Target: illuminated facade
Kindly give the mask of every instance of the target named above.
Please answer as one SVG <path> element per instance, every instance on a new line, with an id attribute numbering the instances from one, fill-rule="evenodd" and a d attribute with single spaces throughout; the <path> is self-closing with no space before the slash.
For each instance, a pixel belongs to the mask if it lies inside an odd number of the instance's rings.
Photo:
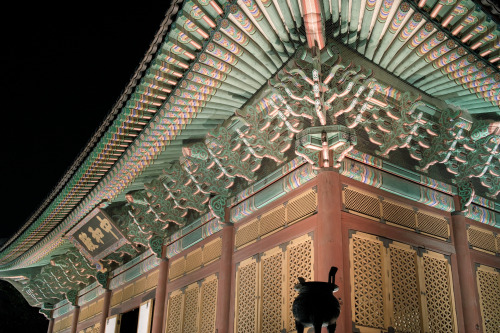
<path id="1" fill-rule="evenodd" d="M 49 332 L 118 332 L 120 325 L 137 325 L 139 332 L 294 332 L 291 305 L 296 294 L 293 287 L 300 275 L 307 280 L 326 280 L 331 266 L 338 266 L 337 281 L 342 307 L 337 332 L 497 332 L 500 325 L 500 201 L 500 32 L 494 3 L 480 7 L 470 0 L 375 1 L 275 0 L 243 1 L 193 0 L 174 1 L 139 69 L 75 167 L 34 216 L 0 250 L 0 278 L 10 282 L 49 319 Z"/>

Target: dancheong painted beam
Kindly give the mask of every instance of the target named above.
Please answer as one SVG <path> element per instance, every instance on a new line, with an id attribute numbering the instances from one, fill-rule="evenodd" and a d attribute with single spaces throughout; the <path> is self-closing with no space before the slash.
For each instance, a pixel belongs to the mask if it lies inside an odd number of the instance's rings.
<path id="1" fill-rule="evenodd" d="M 174 331 L 191 325 L 179 310 L 201 294 L 198 312 L 210 319 L 205 326 L 198 322 L 196 330 L 245 331 L 246 324 L 260 331 L 262 306 L 241 303 L 247 295 L 239 283 L 259 270 L 268 272 L 267 260 L 283 263 L 283 273 L 294 265 L 292 256 L 303 256 L 312 266 L 300 267 L 309 278 L 328 270 L 328 265 L 339 264 L 342 297 L 349 307 L 340 318 L 339 330 L 347 331 L 349 321 L 359 330 L 402 328 L 396 304 L 387 303 L 391 293 L 400 292 L 395 283 L 400 273 L 394 263 L 403 259 L 420 285 L 410 286 L 429 293 L 427 298 L 415 299 L 417 318 L 411 332 L 437 327 L 469 333 L 469 322 L 490 333 L 487 322 L 499 308 L 484 300 L 494 292 L 487 287 L 498 278 L 500 242 L 497 229 L 500 225 L 500 23 L 496 4 L 481 5 L 470 0 L 377 0 L 240 0 L 175 0 L 137 72 L 96 135 L 43 205 L 0 250 L 0 278 L 11 282 L 33 306 L 52 319 L 54 332 L 96 329 L 102 331 L 117 320 L 117 316 L 134 304 L 148 310 L 152 303 L 136 304 L 139 298 L 163 300 L 149 319 L 155 332 Z M 361 296 L 364 288 L 380 288 L 380 318 L 370 312 Z M 382 275 L 392 268 L 392 280 L 380 285 L 361 268 L 366 264 Z M 453 279 L 459 278 L 479 286 L 465 294 L 476 301 L 470 306 Z M 441 294 L 426 282 L 436 278 L 432 272 L 441 272 L 447 293 Z M 449 314 L 450 322 L 429 319 L 440 309 Z M 289 318 L 275 321 L 289 331 L 294 329 Z M 213 311 L 205 313 L 207 304 L 220 301 Z M 476 282 L 472 263 L 481 264 Z M 260 315 L 247 318 L 246 307 Z M 446 298 L 450 307 L 435 305 Z M 321 251 L 339 253 L 326 258 Z M 374 285 L 359 287 L 363 279 Z M 364 263 L 367 252 L 371 259 Z"/>

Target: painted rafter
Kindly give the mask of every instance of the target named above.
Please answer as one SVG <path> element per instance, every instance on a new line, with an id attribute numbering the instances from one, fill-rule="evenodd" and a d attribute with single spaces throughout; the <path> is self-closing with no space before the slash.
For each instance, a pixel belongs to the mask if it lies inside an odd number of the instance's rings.
<path id="1" fill-rule="evenodd" d="M 238 135 L 235 139 L 238 145 L 243 145 L 248 157 L 252 156 L 258 159 L 266 157 L 272 159 L 278 163 L 284 162 L 284 154 L 291 146 L 294 133 L 300 132 L 302 124 L 296 120 L 289 121 L 286 115 L 280 111 L 268 114 L 267 112 L 259 111 L 255 108 L 250 105 L 236 112 L 236 116 L 232 119 L 242 122 L 243 126 L 239 128 L 234 128 Z"/>
<path id="2" fill-rule="evenodd" d="M 79 180 L 67 184 L 73 190 L 63 191 L 49 211 L 56 210 L 57 214 L 42 214 L 38 219 L 44 226 L 44 230 L 49 230 L 62 221 L 67 215 L 104 176 L 125 152 L 140 132 L 160 109 L 168 95 L 175 91 L 178 83 L 189 69 L 213 31 L 219 29 L 213 41 L 219 45 L 233 49 L 236 42 L 244 54 L 233 53 L 230 58 L 248 64 L 257 63 L 273 72 L 304 38 L 296 32 L 304 23 L 300 6 L 297 1 L 283 2 L 263 1 L 261 5 L 251 1 L 244 2 L 240 8 L 235 2 L 224 6 L 215 2 L 187 1 L 176 23 L 149 70 L 145 72 L 136 89 L 123 104 L 123 111 L 108 132 L 75 175 Z M 387 0 L 379 7 L 375 6 L 373 1 L 367 1 L 363 9 L 354 1 L 351 8 L 342 5 L 342 19 L 360 20 L 359 24 L 350 23 L 351 28 L 361 27 L 357 34 L 348 34 L 359 38 L 354 44 L 360 52 L 371 58 L 366 50 L 377 50 L 374 61 L 380 58 L 382 66 L 401 63 L 404 57 L 395 61 L 394 56 L 401 57 L 408 49 L 411 54 L 421 55 L 431 62 L 420 61 L 428 77 L 441 71 L 442 67 L 434 66 L 441 62 L 452 61 L 465 50 L 469 53 L 473 50 L 479 64 L 486 63 L 497 71 L 467 78 L 450 75 L 448 81 L 454 85 L 443 90 L 441 96 L 448 101 L 465 106 L 473 113 L 484 111 L 497 113 L 498 97 L 497 85 L 499 40 L 498 28 L 468 0 L 435 3 L 429 6 L 422 0 L 420 9 L 426 13 L 415 12 L 415 7 L 408 11 L 404 2 L 391 17 L 388 10 L 393 1 Z M 135 178 L 149 163 L 134 165 L 123 164 L 109 174 L 118 178 L 110 183 L 111 178 L 106 179 L 106 193 L 88 203 L 114 197 Z M 126 158 L 149 160 L 154 159 L 184 126 L 168 125 L 172 135 L 158 137 L 159 144 L 146 155 L 143 150 L 138 154 Z M 318 1 L 324 27 L 324 20 L 332 19 L 334 26 L 340 18 L 338 7 L 324 1 Z M 462 46 L 446 48 L 448 40 L 435 45 L 430 43 L 437 30 L 448 30 L 447 34 Z M 17 242 L 8 251 L 11 255 L 4 260 L 10 260 L 21 252 L 22 242 Z M 425 54 L 416 49 L 415 43 L 420 35 L 420 43 L 427 43 Z M 199 107 L 206 109 L 221 110 L 220 106 L 212 104 Z M 210 47 L 204 50 L 214 56 L 221 52 Z M 470 94 L 462 95 L 467 89 L 476 95 L 473 100 L 469 100 Z M 489 102 L 492 107 L 485 109 L 479 99 Z M 364 40 L 369 37 L 370 43 L 379 43 L 367 48 Z M 420 84 L 414 75 L 410 75 L 407 80 Z M 389 19 L 389 29 L 382 35 L 383 27 Z M 434 28 L 419 30 L 428 26 L 425 22 L 434 24 Z M 350 46 L 354 37 L 348 37 Z M 186 119 L 184 115 L 174 119 Z M 218 17 L 223 22 L 219 27 Z M 457 84 L 463 87 L 456 91 Z M 378 19 L 370 20 L 376 14 Z M 390 43 L 392 33 L 395 39 Z M 258 55 L 256 63 L 253 54 Z M 362 11 L 367 15 L 359 15 Z"/>
<path id="3" fill-rule="evenodd" d="M 462 118 L 462 111 L 454 109 L 447 109 L 442 112 L 439 121 L 432 126 L 428 126 L 425 134 L 420 136 L 419 146 L 414 146 L 411 150 L 411 156 L 420 161 L 420 171 L 426 172 L 433 165 L 437 163 L 444 164 L 451 174 L 455 175 L 460 188 L 470 187 L 470 178 L 478 178 L 483 186 L 487 188 L 490 196 L 496 197 L 500 191 L 497 180 L 500 172 L 500 158 L 499 147 L 500 139 L 498 127 L 498 123 L 486 122 L 478 122 L 473 126 Z M 473 199 L 471 192 L 467 204 Z"/>
<path id="4" fill-rule="evenodd" d="M 425 172 L 435 163 L 443 163 L 451 173 L 457 175 L 457 179 L 478 178 L 494 198 L 500 190 L 494 176 L 499 173 L 498 156 L 499 145 L 495 125 L 478 123 L 471 131 L 470 123 L 460 118 L 462 111 L 451 109 L 443 110 L 438 123 L 425 117 L 423 112 L 417 109 L 426 105 L 417 97 L 413 97 L 408 93 L 401 93 L 389 86 L 385 86 L 373 78 L 359 66 L 342 64 L 340 57 L 333 57 L 325 61 L 330 71 L 323 75 L 324 81 L 316 83 L 315 77 L 320 77 L 322 71 L 311 56 L 298 52 L 299 56 L 274 78 L 270 80 L 273 94 L 268 103 L 275 112 L 279 111 L 287 119 L 300 119 L 312 125 L 316 123 L 324 125 L 331 121 L 335 122 L 343 118 L 347 127 L 355 129 L 362 128 L 366 131 L 371 142 L 379 146 L 378 155 L 387 157 L 391 151 L 400 148 L 408 148 L 413 158 L 420 161 L 420 170 Z M 317 153 L 296 145 L 296 153 L 316 165 L 319 161 Z M 299 58 L 310 59 L 305 61 Z"/>
<path id="5" fill-rule="evenodd" d="M 290 148 L 293 134 L 287 134 L 289 129 L 281 118 L 267 116 L 265 110 L 261 112 L 253 108 L 251 115 L 245 108 L 223 126 L 218 126 L 207 134 L 205 140 L 185 148 L 183 157 L 164 171 L 162 176 L 150 183 L 144 184 L 146 190 L 134 191 L 127 194 L 129 205 L 114 211 L 113 215 L 117 220 L 121 230 L 134 241 L 143 245 L 147 244 L 158 255 L 164 240 L 170 233 L 167 228 L 170 221 L 181 225 L 185 223 L 184 218 L 190 208 L 202 214 L 209 209 L 218 216 L 222 214 L 229 188 L 237 176 L 251 182 L 264 157 L 270 158 L 278 162 L 282 162 L 284 152 Z M 106 257 L 105 261 L 121 262 L 123 256 L 118 254 Z M 261 136 L 257 139 L 257 133 L 270 127 L 274 129 L 268 132 L 273 136 Z M 238 134 L 235 141 L 227 128 Z M 293 123 L 290 128 L 297 130 L 298 122 Z"/>
<path id="6" fill-rule="evenodd" d="M 204 212 L 206 209 L 206 205 L 209 199 L 209 193 L 205 192 L 197 181 L 186 170 L 184 166 L 176 162 L 167 170 L 163 170 L 165 177 L 160 178 L 170 198 L 175 201 L 177 206 L 183 210 L 190 209 L 194 210 L 200 213 Z"/>
<path id="7" fill-rule="evenodd" d="M 298 31 L 303 24 L 301 9 L 297 1 L 247 1 L 240 7 L 236 2 L 223 6 L 214 1 L 188 1 L 157 57 L 128 100 L 116 120 L 83 167 L 79 180 L 69 182 L 70 191 L 63 191 L 47 214 L 42 215 L 43 228 L 50 229 L 62 221 L 78 203 L 82 203 L 68 219 L 75 222 L 103 199 L 112 199 L 125 188 L 160 155 L 163 150 L 206 111 L 221 115 L 221 120 L 232 114 L 260 87 L 263 78 L 259 75 L 243 76 L 245 71 L 253 67 L 267 78 L 279 68 L 305 39 Z M 433 18 L 443 18 L 442 27 L 447 26 L 471 48 L 478 50 L 481 59 L 474 58 L 467 66 L 472 65 L 458 75 L 459 68 L 470 55 L 464 55 L 459 46 L 448 44 L 449 40 L 443 40 L 437 44 L 429 43 L 438 39 L 436 29 L 420 34 L 427 25 L 400 5 L 394 16 L 385 18 L 393 29 L 382 36 L 381 20 L 376 19 L 374 33 L 380 32 L 379 36 L 373 35 L 369 42 L 380 40 L 375 56 L 390 63 L 392 51 L 399 55 L 397 44 L 389 43 L 391 34 L 401 42 L 400 46 L 417 54 L 422 46 L 420 69 L 432 75 L 451 65 L 459 66 L 446 73 L 451 84 L 434 95 L 450 100 L 456 98 L 457 103 L 476 109 L 478 97 L 495 104 L 498 100 L 496 73 L 483 69 L 481 60 L 496 63 L 498 35 L 484 17 L 470 6 L 460 11 L 462 1 L 454 2 L 441 2 L 432 9 Z M 381 100 L 379 104 L 368 101 L 376 84 L 368 82 L 370 75 L 366 71 L 354 81 L 361 69 L 350 66 L 353 71 L 341 85 L 333 87 L 340 94 L 347 90 L 348 83 L 353 83 L 352 87 L 338 105 L 340 113 L 336 118 L 345 118 L 348 126 L 354 129 L 371 127 L 384 133 L 389 110 L 394 100 Z M 233 155 L 242 158 L 256 159 L 255 168 L 263 157 L 281 160 L 282 147 L 288 147 L 294 132 L 304 129 L 303 119 L 286 112 L 284 104 L 261 118 L 271 117 L 273 130 L 266 140 L 270 143 L 267 152 L 252 133 L 259 126 L 235 125 L 241 131 L 235 140 L 241 145 Z M 426 153 L 427 135 L 433 121 L 424 124 L 418 112 L 399 115 L 406 125 L 397 129 L 401 135 L 390 137 L 380 150 L 387 155 L 393 147 L 418 146 Z M 204 173 L 200 171 L 187 171 L 193 184 L 193 194 L 200 188 L 211 189 L 210 194 L 222 193 L 235 176 L 229 178 L 214 160 L 210 160 L 211 169 Z M 498 178 L 485 176 L 498 174 L 498 161 L 494 146 L 475 154 L 475 159 L 489 167 L 463 166 L 463 170 L 473 170 L 485 187 L 498 188 Z M 164 186 L 162 195 L 180 203 L 173 206 L 176 210 L 201 209 L 202 205 L 195 200 L 207 199 L 206 193 L 187 205 L 191 193 L 182 194 Z M 373 13 L 373 1 L 367 1 L 365 9 L 355 2 L 343 19 L 363 17 L 355 9 L 371 13 L 364 18 L 385 14 L 392 2 L 385 1 L 379 12 Z M 228 155 L 220 147 L 224 134 L 214 133 L 207 141 L 217 149 L 217 161 L 225 161 Z M 324 19 L 339 18 L 334 5 L 319 0 L 319 7 Z M 200 170 L 201 163 L 187 151 L 182 161 L 191 170 Z M 208 184 L 202 179 L 211 172 L 228 178 L 218 184 Z M 460 146 L 450 153 L 449 149 L 441 151 L 454 161 L 469 150 Z M 436 142 L 440 140 L 452 147 L 456 137 L 463 139 L 455 130 L 450 138 L 438 133 Z M 426 36 L 411 50 L 409 46 L 417 36 Z M 474 92 L 477 96 L 465 95 L 457 84 Z M 408 82 L 423 83 L 407 71 Z M 348 35 L 351 45 L 358 34 L 353 29 Z M 367 33 L 372 29 L 363 20 L 359 26 Z M 239 87 L 246 81 L 252 86 L 247 92 Z M 236 177 L 250 178 L 251 174 L 241 171 Z M 18 247 L 7 260 L 22 252 L 22 247 Z M 82 199 L 92 188 L 96 190 L 86 199 Z M 275 134 L 284 139 L 275 145 Z M 143 236 L 136 238 L 138 244 L 144 244 Z M 278 104 L 282 101 L 270 98 L 268 102 Z M 231 92 L 238 96 L 233 99 L 227 98 Z M 370 105 L 369 110 L 360 111 L 364 105 Z M 357 29 L 358 25 L 351 23 L 350 28 Z M 356 95 L 364 83 L 365 89 Z M 106 173 L 110 176 L 100 182 Z M 385 97 L 392 97 L 387 91 Z"/>
<path id="8" fill-rule="evenodd" d="M 96 271 L 87 261 L 76 248 L 73 248 L 63 255 L 53 259 L 50 265 L 44 266 L 39 273 L 32 277 L 28 283 L 23 288 L 24 293 L 35 299 L 36 303 L 55 303 L 62 298 L 65 298 L 68 293 L 72 294 L 80 290 L 82 286 L 87 285 L 93 281 Z"/>

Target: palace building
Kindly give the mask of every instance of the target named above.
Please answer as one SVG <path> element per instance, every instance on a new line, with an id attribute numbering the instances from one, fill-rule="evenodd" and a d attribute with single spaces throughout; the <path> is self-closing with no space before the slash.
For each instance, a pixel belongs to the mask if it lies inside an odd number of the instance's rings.
<path id="1" fill-rule="evenodd" d="M 0 249 L 0 278 L 12 284 L 26 300 L 48 318 L 48 333 L 147 332 L 296 332 L 291 307 L 297 293 L 293 288 L 301 276 L 307 281 L 326 281 L 331 266 L 338 267 L 336 296 L 342 304 L 336 332 L 500 332 L 500 7 L 494 0 L 239 0 L 174 0 L 136 73 L 87 147 L 38 211 Z"/>

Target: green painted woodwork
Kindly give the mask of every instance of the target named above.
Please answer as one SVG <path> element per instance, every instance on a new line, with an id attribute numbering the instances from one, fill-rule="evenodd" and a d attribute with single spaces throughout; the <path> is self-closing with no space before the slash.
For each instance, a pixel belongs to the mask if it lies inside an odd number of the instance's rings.
<path id="1" fill-rule="evenodd" d="M 73 290 L 68 291 L 66 294 L 66 299 L 74 306 L 78 305 L 77 303 L 78 295 L 78 291 L 73 289 Z"/>
<path id="2" fill-rule="evenodd" d="M 149 245 L 152 251 L 156 254 L 158 258 L 161 258 L 162 256 L 162 251 L 164 242 L 163 238 L 157 235 L 155 235 L 151 237 L 149 241 Z"/>
<path id="3" fill-rule="evenodd" d="M 120 231 L 131 241 L 136 245 L 147 247 L 148 245 L 148 234 L 144 232 L 138 224 L 133 222 L 133 217 L 129 214 L 130 207 L 124 203 L 122 203 L 117 207 L 109 207 L 107 210 L 108 214 L 112 217 Z"/>
<path id="4" fill-rule="evenodd" d="M 43 303 L 42 308 L 43 309 L 49 310 L 53 310 L 54 308 L 54 304 L 48 303 Z"/>
<path id="5" fill-rule="evenodd" d="M 141 80 L 136 80 L 137 76 L 113 112 L 116 117 L 114 123 L 110 124 L 108 132 L 100 131 L 96 146 L 85 161 L 81 160 L 78 170 L 73 169 L 67 178 L 75 177 L 66 183 L 59 196 L 50 198 L 51 206 L 38 216 L 35 223 L 24 234 L 31 234 L 41 223 L 46 226 L 42 235 L 64 220 L 79 201 L 64 199 L 77 188 L 82 198 L 92 188 L 95 181 L 99 182 L 102 178 L 118 160 L 117 154 L 123 154 L 134 139 L 128 129 L 132 125 L 145 130 L 149 119 L 164 108 L 168 93 L 182 97 L 182 90 L 175 87 L 177 80 L 190 67 L 196 72 L 196 66 L 189 66 L 192 59 L 204 60 L 199 51 L 210 53 L 210 62 L 226 59 L 227 68 L 234 68 L 224 80 L 217 80 L 220 86 L 230 81 L 238 88 L 245 82 L 249 83 L 260 75 L 244 77 L 241 70 L 257 68 L 273 57 L 273 66 L 262 66 L 270 69 L 263 78 L 269 77 L 298 46 L 297 41 L 304 42 L 304 36 L 297 32 L 304 25 L 297 2 L 265 2 L 263 7 L 255 6 L 254 2 L 248 1 L 243 4 L 247 9 L 257 9 L 253 13 L 255 21 L 248 26 L 249 18 L 233 3 L 227 8 L 247 30 L 241 30 L 225 18 L 228 14 L 219 6 L 217 10 L 209 3 L 195 7 L 193 2 L 187 1 L 165 40 L 159 39 L 155 46 L 161 50 L 149 63 L 145 62 L 141 68 L 148 67 Z M 342 18 L 340 18 L 338 4 L 330 1 L 320 1 L 323 19 L 332 18 L 332 27 L 339 26 L 347 41 L 370 59 L 372 52 L 377 52 L 376 57 L 384 60 L 380 64 L 390 70 L 392 65 L 397 66 L 410 54 L 405 51 L 417 52 L 416 43 L 422 43 L 432 30 L 432 23 L 440 23 L 450 6 L 437 10 L 435 18 L 428 15 L 434 5 L 429 5 L 414 15 L 404 24 L 405 2 L 391 15 L 388 11 L 393 2 L 387 1 L 378 6 L 372 1 L 367 1 L 364 8 L 360 8 L 357 0 L 350 7 L 346 1 L 342 7 Z M 448 24 L 449 29 L 457 31 L 466 52 L 487 61 L 497 54 L 495 40 L 498 36 L 498 28 L 486 22 L 484 14 L 476 9 L 470 19 L 464 20 L 466 12 L 457 11 L 448 13 L 454 17 Z M 112 183 L 98 185 L 98 192 L 109 188 L 109 193 L 93 194 L 83 209 L 87 211 L 104 198 L 112 198 L 120 193 L 144 167 L 134 168 L 123 163 L 121 167 L 109 173 Z M 7 263 L 26 251 L 22 236 L 8 243 L 10 247 L 1 253 Z M 144 142 L 143 148 L 162 151 L 174 140 L 175 134 L 156 139 L 155 147 Z M 413 32 L 419 19 L 416 14 L 420 14 L 431 26 L 431 30 Z M 214 113 L 225 112 L 225 108 L 208 101 L 204 106 L 197 106 Z M 225 48 L 224 52 L 211 47 L 205 48 L 205 44 L 215 30 L 213 42 Z M 498 101 L 489 101 L 490 96 L 479 95 L 473 98 L 498 107 Z M 482 109 L 497 115 L 496 107 L 484 109 L 485 104 L 470 109 L 475 114 Z M 470 96 L 446 96 L 459 105 Z M 441 75 L 444 68 L 437 66 L 428 76 Z M 231 99 L 224 98 L 222 93 L 212 98 L 231 104 Z M 149 165 L 155 153 L 140 155 L 148 161 L 145 166 Z M 470 0 L 460 0 L 460 6 L 472 8 Z M 425 73 L 438 65 L 437 61 L 425 66 Z M 447 69 L 444 73 L 450 75 L 457 71 Z M 449 60 L 444 53 L 440 59 L 445 62 Z M 242 50 L 233 53 L 234 45 Z M 78 219 L 77 213 L 67 221 Z M 49 216 L 53 219 L 50 225 L 46 223 Z M 372 27 L 371 23 L 373 15 L 377 15 Z M 388 20 L 388 26 L 384 32 L 382 28 Z M 409 81 L 414 82 L 416 78 L 410 75 Z M 202 72 L 213 71 L 208 66 Z M 181 113 L 175 110 L 179 121 Z M 189 131 L 188 127 L 182 126 L 183 131 Z M 369 35 L 369 48 L 365 44 Z M 356 15 L 363 10 L 365 15 Z M 324 22 L 327 32 L 330 27 Z M 81 182 L 82 178 L 91 182 Z M 339 32 L 333 29 L 334 36 Z M 54 219 L 53 211 L 58 212 Z M 413 63 L 407 59 L 404 63 Z M 190 42 L 200 45 L 195 47 Z M 128 176 L 122 178 L 121 173 Z"/>
<path id="6" fill-rule="evenodd" d="M 52 317 L 52 310 L 46 309 L 40 309 L 39 312 L 40 313 L 44 315 L 47 319 L 51 319 Z"/>
<path id="7" fill-rule="evenodd" d="M 228 201 L 227 197 L 219 195 L 216 195 L 210 199 L 209 204 L 210 209 L 211 213 L 222 221 L 226 220 L 225 219 L 225 209 Z"/>
<path id="8" fill-rule="evenodd" d="M 458 210 L 462 212 L 466 211 L 471 202 L 472 202 L 474 194 L 474 190 L 470 182 L 466 180 L 462 181 L 457 184 L 459 200 L 460 202 L 460 207 L 458 207 Z"/>
<path id="9" fill-rule="evenodd" d="M 88 264 L 86 257 L 85 259 L 75 247 L 63 255 L 52 259 L 51 264 L 43 267 L 38 274 L 35 274 L 23 288 L 24 292 L 29 295 L 39 304 L 45 303 L 49 304 L 53 304 L 62 298 L 71 297 L 75 296 L 80 289 L 93 281 L 93 277 L 95 273 L 95 269 Z"/>
<path id="10" fill-rule="evenodd" d="M 112 263 L 117 263 L 115 264 L 121 265 L 125 263 L 126 261 L 126 256 L 128 256 L 127 258 L 133 257 L 137 255 L 139 252 L 137 249 L 130 244 L 125 244 L 104 258 L 99 261 L 102 261 L 100 262 L 105 264 L 105 268 L 111 267 Z"/>
<path id="11" fill-rule="evenodd" d="M 32 304 L 55 303 L 95 281 L 96 271 L 62 236 L 104 200 L 111 203 L 106 209 L 130 242 L 102 260 L 102 270 L 122 265 L 149 247 L 159 256 L 162 244 L 182 228 L 193 228 L 198 215 L 223 217 L 223 208 L 237 196 L 246 196 L 266 174 L 271 174 L 284 163 L 302 155 L 317 168 L 320 156 L 311 146 L 322 147 L 321 132 L 313 133 L 312 126 L 338 126 L 332 132 L 325 131 L 327 145 L 342 142 L 349 144 L 333 153 L 336 167 L 354 146 L 361 153 L 376 154 L 383 160 L 373 163 L 394 174 L 432 187 L 434 177 L 447 181 L 452 193 L 456 186 L 462 200 L 461 211 L 468 210 L 474 205 L 500 211 L 496 197 L 500 191 L 499 133 L 496 121 L 477 121 L 480 117 L 496 119 L 500 113 L 498 62 L 493 62 L 498 55 L 500 31 L 471 0 L 460 0 L 448 2 L 432 1 L 419 9 L 415 2 L 319 0 L 323 31 L 328 45 L 321 51 L 304 49 L 308 31 L 297 0 L 223 2 L 190 0 L 183 3 L 175 1 L 159 34 L 124 93 L 85 150 L 39 210 L 0 251 L 0 277 L 7 279 L 14 275 L 24 276 L 22 293 Z M 391 175 L 374 179 L 380 187 L 407 198 L 425 200 L 425 193 Z M 285 194 L 285 189 L 275 185 L 268 193 L 254 197 L 255 209 L 270 203 L 270 196 Z M 211 224 L 185 242 L 193 245 L 206 233 L 219 229 Z M 360 161 L 369 165 L 376 158 L 366 154 Z M 475 194 L 491 197 L 492 204 Z M 309 179 L 310 173 L 305 172 L 302 179 Z M 449 187 L 434 185 L 445 191 Z"/>
<path id="12" fill-rule="evenodd" d="M 96 274 L 96 279 L 98 283 L 102 286 L 102 288 L 106 289 L 108 288 L 109 280 L 109 272 L 104 272 L 98 271 Z"/>

